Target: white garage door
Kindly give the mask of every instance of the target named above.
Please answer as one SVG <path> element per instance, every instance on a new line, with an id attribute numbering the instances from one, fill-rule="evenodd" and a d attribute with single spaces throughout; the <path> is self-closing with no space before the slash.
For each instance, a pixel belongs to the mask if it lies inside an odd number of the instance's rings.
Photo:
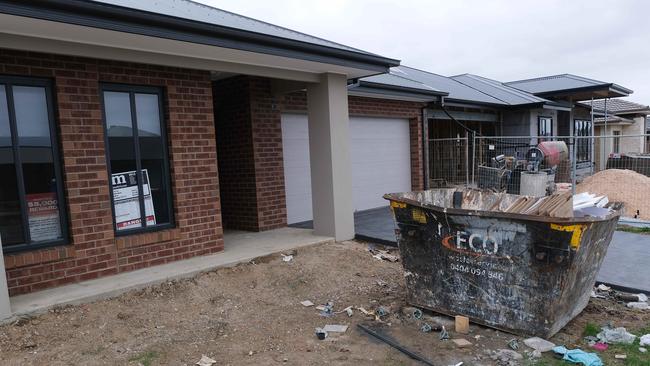
<path id="1" fill-rule="evenodd" d="M 386 206 L 387 202 L 381 197 L 386 193 L 407 191 L 411 190 L 409 122 L 405 119 L 350 117 L 350 126 L 353 196 L 353 204 L 356 211 Z M 299 114 L 282 114 L 282 128 L 284 163 L 285 185 L 287 205 L 287 219 L 289 224 L 311 220 L 312 212 L 308 129 L 307 116 Z"/>

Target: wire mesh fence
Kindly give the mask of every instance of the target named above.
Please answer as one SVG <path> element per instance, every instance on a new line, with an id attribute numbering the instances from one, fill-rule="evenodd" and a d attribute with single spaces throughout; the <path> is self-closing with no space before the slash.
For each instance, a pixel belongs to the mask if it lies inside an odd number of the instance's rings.
<path id="1" fill-rule="evenodd" d="M 464 138 L 436 139 L 429 140 L 429 187 L 475 187 L 520 194 L 539 196 L 563 191 L 588 192 L 608 196 L 611 201 L 622 201 L 626 203 L 626 216 L 636 217 L 645 220 L 650 220 L 650 154 L 647 145 L 650 135 L 625 135 L 615 132 L 606 136 L 472 136 Z"/>

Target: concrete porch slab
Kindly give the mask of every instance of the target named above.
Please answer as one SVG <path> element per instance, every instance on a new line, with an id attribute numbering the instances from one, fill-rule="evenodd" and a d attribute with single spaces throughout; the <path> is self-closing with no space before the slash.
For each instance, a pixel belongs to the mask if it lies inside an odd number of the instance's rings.
<path id="1" fill-rule="evenodd" d="M 224 235 L 225 248 L 223 252 L 206 256 L 198 257 L 93 280 L 87 281 L 14 297 L 10 298 L 12 317 L 4 320 L 0 320 L 1 324 L 21 316 L 42 313 L 55 306 L 84 303 L 114 297 L 131 290 L 138 289 L 176 279 L 189 278 L 201 273 L 224 267 L 228 267 L 249 261 L 256 258 L 300 247 L 334 242 L 333 238 L 314 235 L 312 230 L 308 229 L 288 228 L 283 228 L 264 232 L 227 231 Z"/>

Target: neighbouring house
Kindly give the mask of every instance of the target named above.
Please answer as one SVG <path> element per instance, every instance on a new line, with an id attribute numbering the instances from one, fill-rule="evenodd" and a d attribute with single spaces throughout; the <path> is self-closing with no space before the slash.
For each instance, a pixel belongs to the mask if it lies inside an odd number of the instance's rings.
<path id="1" fill-rule="evenodd" d="M 622 99 L 599 99 L 601 100 L 587 101 L 583 102 L 587 108 L 593 106 L 594 114 L 594 128 L 596 136 L 608 136 L 596 140 L 595 148 L 596 154 L 595 160 L 597 165 L 600 169 L 604 169 L 608 157 L 612 154 L 635 154 L 646 153 L 646 122 L 647 118 L 650 113 L 650 106 L 644 105 L 626 100 Z"/>

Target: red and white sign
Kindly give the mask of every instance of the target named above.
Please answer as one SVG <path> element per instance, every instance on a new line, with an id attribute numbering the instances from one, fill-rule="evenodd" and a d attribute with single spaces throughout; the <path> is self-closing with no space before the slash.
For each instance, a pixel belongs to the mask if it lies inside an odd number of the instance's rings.
<path id="1" fill-rule="evenodd" d="M 56 193 L 50 192 L 46 193 L 26 194 L 27 201 L 28 219 L 31 240 L 35 242 L 59 239 L 61 238 L 61 230 L 58 203 Z"/>
<path id="2" fill-rule="evenodd" d="M 143 227 L 141 226 L 141 214 L 137 178 L 135 170 L 134 171 L 112 174 L 112 181 L 114 206 L 116 226 L 117 230 L 123 230 Z M 156 221 L 152 197 L 149 183 L 148 170 L 142 169 L 142 183 L 146 220 L 146 226 L 152 226 L 156 224 Z"/>

